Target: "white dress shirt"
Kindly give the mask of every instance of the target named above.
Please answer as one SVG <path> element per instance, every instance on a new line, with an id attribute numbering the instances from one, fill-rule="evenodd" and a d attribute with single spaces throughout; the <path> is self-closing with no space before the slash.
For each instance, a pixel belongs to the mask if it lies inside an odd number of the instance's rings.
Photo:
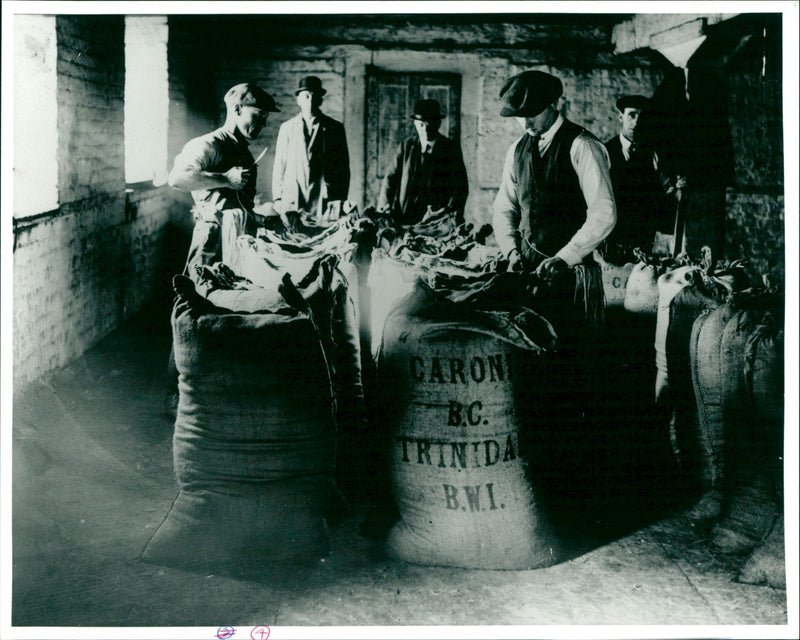
<path id="1" fill-rule="evenodd" d="M 567 243 L 555 254 L 570 266 L 577 265 L 599 245 L 612 231 L 616 223 L 616 209 L 609 171 L 610 161 L 607 150 L 603 144 L 592 136 L 582 132 L 574 140 L 570 148 L 570 158 L 587 205 L 586 220 Z M 513 249 L 520 249 L 519 227 L 521 214 L 516 193 L 517 169 L 514 165 L 515 149 L 529 133 L 525 133 L 512 144 L 506 155 L 501 182 L 494 204 L 493 225 L 496 238 L 502 252 L 506 256 Z M 555 122 L 539 139 L 539 152 L 544 155 L 552 142 L 554 136 L 565 120 L 560 113 Z"/>

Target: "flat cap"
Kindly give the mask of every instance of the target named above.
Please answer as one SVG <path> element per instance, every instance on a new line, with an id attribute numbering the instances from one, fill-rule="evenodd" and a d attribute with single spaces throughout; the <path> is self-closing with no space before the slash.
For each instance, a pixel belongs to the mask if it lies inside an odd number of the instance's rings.
<path id="1" fill-rule="evenodd" d="M 632 108 L 642 110 L 644 110 L 648 108 L 650 104 L 650 99 L 641 95 L 623 95 L 616 102 L 616 107 L 620 112 L 624 112 L 626 108 Z"/>
<path id="2" fill-rule="evenodd" d="M 552 104 L 562 95 L 563 87 L 561 80 L 551 74 L 534 70 L 529 70 L 516 75 L 507 80 L 501 89 L 499 96 L 503 102 L 500 115 L 504 117 L 534 117 L 540 114 L 548 105 Z"/>
<path id="3" fill-rule="evenodd" d="M 268 93 L 261 89 L 253 83 L 247 82 L 236 85 L 228 90 L 223 100 L 229 109 L 237 105 L 250 106 L 272 112 L 279 112 L 280 110 L 276 105 L 274 98 Z"/>

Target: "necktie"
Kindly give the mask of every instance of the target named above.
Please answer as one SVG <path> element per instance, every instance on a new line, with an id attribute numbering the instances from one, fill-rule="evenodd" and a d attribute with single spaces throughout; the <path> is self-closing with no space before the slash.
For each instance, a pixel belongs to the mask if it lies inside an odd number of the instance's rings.
<path id="1" fill-rule="evenodd" d="M 534 136 L 532 140 L 531 153 L 534 165 L 540 165 L 543 161 L 541 153 L 539 148 L 540 136 Z"/>
<path id="2" fill-rule="evenodd" d="M 423 166 L 427 164 L 429 160 L 432 149 L 432 143 L 427 143 L 422 149 L 421 159 L 421 163 Z"/>
<path id="3" fill-rule="evenodd" d="M 532 193 L 533 203 L 537 202 L 542 193 L 541 186 L 543 181 L 544 167 L 544 162 L 539 149 L 540 136 L 534 136 L 532 140 L 531 151 L 531 173 Z"/>

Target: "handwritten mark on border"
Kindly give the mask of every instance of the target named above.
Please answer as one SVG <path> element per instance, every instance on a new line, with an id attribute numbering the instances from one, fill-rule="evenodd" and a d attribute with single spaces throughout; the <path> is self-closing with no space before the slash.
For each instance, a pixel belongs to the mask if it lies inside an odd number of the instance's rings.
<path id="1" fill-rule="evenodd" d="M 258 625 L 253 628 L 250 634 L 251 640 L 267 640 L 270 634 L 270 630 L 268 626 L 264 625 Z"/>
<path id="2" fill-rule="evenodd" d="M 220 626 L 216 634 L 216 638 L 220 640 L 226 640 L 232 637 L 235 633 L 235 628 L 230 626 Z"/>

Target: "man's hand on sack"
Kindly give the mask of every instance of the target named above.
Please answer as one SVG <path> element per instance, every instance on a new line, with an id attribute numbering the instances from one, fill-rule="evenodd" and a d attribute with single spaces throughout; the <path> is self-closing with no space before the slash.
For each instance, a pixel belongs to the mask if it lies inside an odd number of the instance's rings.
<path id="1" fill-rule="evenodd" d="M 548 283 L 568 269 L 568 266 L 564 260 L 558 257 L 554 257 L 550 258 L 547 258 L 541 262 L 535 271 L 535 274 Z"/>
<path id="2" fill-rule="evenodd" d="M 520 253 L 517 249 L 512 249 L 508 256 L 508 263 L 507 272 L 519 272 L 523 270 L 522 257 Z"/>
<path id="3" fill-rule="evenodd" d="M 233 167 L 224 173 L 225 176 L 229 183 L 230 188 L 238 191 L 244 188 L 249 178 L 250 173 L 249 169 L 237 166 L 238 167 Z"/>

